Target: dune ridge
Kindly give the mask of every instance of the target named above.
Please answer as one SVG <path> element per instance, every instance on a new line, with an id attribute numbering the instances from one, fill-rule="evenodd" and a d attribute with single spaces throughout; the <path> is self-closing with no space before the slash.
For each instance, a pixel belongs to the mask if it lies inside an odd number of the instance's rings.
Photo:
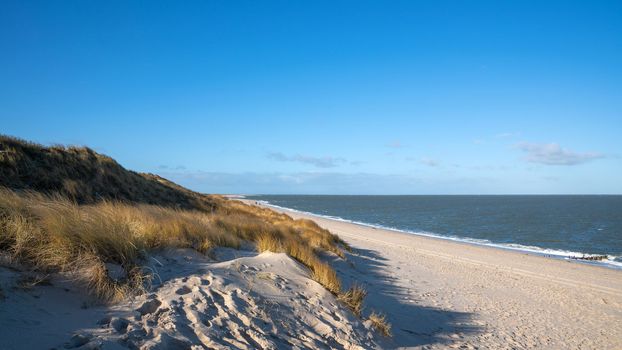
<path id="1" fill-rule="evenodd" d="M 351 298 L 355 289 L 348 290 L 330 264 L 336 260 L 344 260 L 349 246 L 337 236 L 306 219 L 296 220 L 287 215 L 269 209 L 252 206 L 221 196 L 196 193 L 154 175 L 136 173 L 125 169 L 112 159 L 85 147 L 43 146 L 0 135 L 0 268 L 7 277 L 0 285 L 0 310 L 8 315 L 0 329 L 0 336 L 11 338 L 19 328 L 35 333 L 40 320 L 15 313 L 14 303 L 25 302 L 29 295 L 37 299 L 48 300 L 45 294 L 58 292 L 57 284 L 69 290 L 78 290 L 79 298 L 86 308 L 93 306 L 111 310 L 130 299 L 143 297 L 160 290 L 162 277 L 151 261 L 154 255 L 172 249 L 191 249 L 210 258 L 221 248 L 232 248 L 247 252 L 285 253 L 288 257 L 305 268 L 292 271 L 322 286 L 334 301 L 330 306 L 334 312 L 349 312 L 348 307 L 362 318 L 338 317 L 345 324 L 329 323 L 307 342 L 303 324 L 290 317 L 303 294 L 293 294 L 280 317 L 291 321 L 292 332 L 301 342 L 301 347 L 331 346 L 348 348 L 368 341 L 368 336 L 361 338 L 353 330 L 366 318 L 360 312 L 364 298 Z M 83 330 L 94 320 L 90 318 L 79 325 L 71 320 L 65 320 L 74 328 L 58 331 L 63 335 L 68 332 L 76 333 L 67 346 L 71 347 L 108 345 L 115 344 L 133 348 L 135 343 L 147 348 L 169 347 L 175 344 L 212 347 L 210 336 L 192 338 L 180 332 L 179 336 L 150 325 L 138 326 L 136 342 L 128 341 L 128 333 L 111 343 L 102 336 L 83 336 Z M 170 304 L 166 307 L 174 313 L 171 327 L 184 327 L 197 322 L 183 317 Z M 230 337 L 240 343 L 236 347 L 255 347 L 257 341 L 241 333 Z M 336 338 L 331 338 L 325 335 L 348 325 L 353 325 Z M 85 316 L 68 303 L 68 309 L 78 320 Z M 285 322 L 264 336 L 279 334 L 289 322 Z M 229 332 L 233 331 L 235 324 L 223 321 L 221 327 Z M 271 343 L 265 338 L 266 348 L 283 348 L 283 344 Z M 381 324 L 369 321 L 366 325 L 380 329 Z M 37 347 L 58 346 L 50 343 L 37 343 Z M 202 285 L 201 290 L 207 293 L 212 287 Z M 54 309 L 59 319 L 63 309 Z M 159 325 L 161 318 L 149 321 Z M 21 348 L 17 339 L 14 348 Z M 296 284 L 293 289 L 306 287 Z M 303 320 L 310 315 L 300 314 Z"/>

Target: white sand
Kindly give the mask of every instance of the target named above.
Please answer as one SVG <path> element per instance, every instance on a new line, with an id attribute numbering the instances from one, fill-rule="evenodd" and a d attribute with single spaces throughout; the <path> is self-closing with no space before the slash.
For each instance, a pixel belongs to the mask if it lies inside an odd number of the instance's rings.
<path id="1" fill-rule="evenodd" d="M 355 249 L 348 259 L 353 265 L 336 261 L 340 277 L 350 281 L 363 281 L 370 293 L 367 299 L 368 310 L 372 308 L 386 312 L 393 326 L 394 339 L 381 344 L 386 348 L 456 348 L 511 349 L 531 348 L 544 349 L 622 349 L 622 271 L 526 254 L 518 252 L 474 245 L 372 228 L 288 211 L 284 212 L 295 218 L 308 217 L 347 241 Z"/>
<path id="2" fill-rule="evenodd" d="M 161 285 L 155 286 L 152 294 L 143 295 L 131 301 L 111 307 L 89 305 L 88 298 L 77 288 L 57 277 L 47 286 L 39 285 L 27 290 L 16 288 L 24 273 L 6 268 L 0 268 L 0 283 L 4 296 L 0 303 L 0 349 L 41 349 L 60 348 L 99 349 L 265 349 L 316 348 L 359 349 L 376 347 L 368 325 L 363 323 L 339 305 L 333 296 L 309 277 L 306 269 L 286 255 L 267 252 L 259 255 L 253 252 L 217 249 L 217 259 L 226 261 L 217 263 L 192 250 L 177 250 L 153 258 L 151 266 L 162 280 Z"/>

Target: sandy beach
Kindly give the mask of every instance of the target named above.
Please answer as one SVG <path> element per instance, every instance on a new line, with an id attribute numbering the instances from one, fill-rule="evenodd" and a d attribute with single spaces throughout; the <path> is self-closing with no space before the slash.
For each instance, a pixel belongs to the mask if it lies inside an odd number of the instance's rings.
<path id="1" fill-rule="evenodd" d="M 142 349 L 223 349 L 369 349 L 382 347 L 374 340 L 381 336 L 374 334 L 369 324 L 357 318 L 337 301 L 336 297 L 310 278 L 307 269 L 284 253 L 265 252 L 261 254 L 252 251 L 221 248 L 212 251 L 212 259 L 190 249 L 168 250 L 150 258 L 150 269 L 158 273 L 151 291 L 112 305 L 96 303 L 69 279 L 56 275 L 35 286 L 24 286 L 22 282 L 27 274 L 15 268 L 0 267 L 0 286 L 4 287 L 5 294 L 0 295 L 0 349 L 78 349 L 85 350 Z"/>
<path id="2" fill-rule="evenodd" d="M 409 348 L 422 349 L 445 348 L 474 348 L 515 349 L 528 348 L 551 349 L 622 349 L 622 271 L 511 251 L 374 228 L 281 209 L 293 218 L 309 218 L 338 235 L 352 246 L 353 250 L 346 261 L 335 261 L 339 275 L 346 281 L 363 283 L 368 290 L 367 307 L 385 312 L 393 326 L 393 338 L 382 344 L 382 348 Z"/>

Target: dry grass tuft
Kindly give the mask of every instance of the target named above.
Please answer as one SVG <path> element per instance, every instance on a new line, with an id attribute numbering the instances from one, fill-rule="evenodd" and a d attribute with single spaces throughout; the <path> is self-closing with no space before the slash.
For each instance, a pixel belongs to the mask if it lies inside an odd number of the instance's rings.
<path id="1" fill-rule="evenodd" d="M 351 288 L 344 292 L 339 295 L 339 300 L 341 301 L 349 307 L 355 315 L 359 316 L 361 314 L 363 307 L 363 301 L 367 294 L 367 291 L 361 286 L 355 283 Z"/>
<path id="2" fill-rule="evenodd" d="M 291 237 L 266 233 L 261 235 L 257 241 L 257 249 L 261 252 L 266 251 L 279 252 L 283 252 L 305 265 L 310 269 L 312 278 L 334 294 L 340 293 L 341 289 L 341 284 L 334 270 L 327 264 L 319 259 L 312 248 Z"/>
<path id="3" fill-rule="evenodd" d="M 341 291 L 341 285 L 340 281 L 337 276 L 336 272 L 328 264 L 320 262 L 311 267 L 312 273 L 312 278 L 316 281 L 322 285 L 328 290 L 337 296 Z"/>
<path id="4" fill-rule="evenodd" d="M 392 336 L 391 329 L 391 324 L 386 320 L 386 316 L 383 314 L 372 312 L 368 318 L 374 328 L 382 334 L 387 337 L 391 337 Z"/>
<path id="5" fill-rule="evenodd" d="M 280 238 L 270 234 L 263 234 L 258 237 L 256 244 L 257 250 L 260 252 L 268 251 L 275 252 L 283 252 L 285 251 L 284 247 Z"/>

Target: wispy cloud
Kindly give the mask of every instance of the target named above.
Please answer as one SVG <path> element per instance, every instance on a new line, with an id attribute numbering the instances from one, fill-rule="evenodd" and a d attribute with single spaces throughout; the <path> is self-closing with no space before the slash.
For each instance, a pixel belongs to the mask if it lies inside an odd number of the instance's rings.
<path id="1" fill-rule="evenodd" d="M 546 176 L 542 177 L 542 179 L 547 181 L 556 182 L 560 180 L 560 178 L 555 176 Z"/>
<path id="2" fill-rule="evenodd" d="M 494 136 L 496 138 L 509 138 L 517 136 L 520 136 L 520 133 L 518 132 L 505 132 L 503 133 L 499 133 Z"/>
<path id="3" fill-rule="evenodd" d="M 505 139 L 514 139 L 520 136 L 522 134 L 519 132 L 501 132 L 503 133 L 498 133 L 494 135 L 486 137 L 482 137 L 478 138 L 472 140 L 473 144 L 480 145 L 486 144 L 492 142 L 500 142 Z"/>
<path id="4" fill-rule="evenodd" d="M 495 180 L 483 177 L 446 179 L 438 178 L 424 178 L 408 174 L 339 173 L 335 172 L 259 173 L 250 172 L 244 173 L 225 173 L 193 171 L 189 172 L 162 172 L 160 175 L 184 186 L 206 193 L 253 193 L 276 194 L 288 193 L 307 194 L 421 194 L 444 193 L 465 193 L 465 185 L 471 190 L 475 187 L 484 191 L 484 186 L 488 186 Z"/>
<path id="5" fill-rule="evenodd" d="M 597 159 L 604 158 L 604 154 L 596 152 L 576 152 L 566 149 L 555 143 L 541 144 L 535 143 L 523 142 L 516 145 L 517 148 L 526 153 L 525 160 L 529 162 L 547 165 L 566 165 L 566 166 L 582 164 Z"/>
<path id="6" fill-rule="evenodd" d="M 477 165 L 461 164 L 457 164 L 455 163 L 451 165 L 453 168 L 470 170 L 479 171 L 506 171 L 511 169 L 511 168 L 505 165 Z"/>
<path id="7" fill-rule="evenodd" d="M 296 162 L 300 163 L 309 164 L 319 168 L 331 168 L 346 163 L 346 159 L 338 157 L 324 156 L 326 157 L 318 157 L 303 155 L 298 154 L 289 156 L 279 152 L 270 152 L 267 157 L 273 160 L 283 162 Z"/>
<path id="8" fill-rule="evenodd" d="M 394 140 L 387 144 L 386 143 L 386 147 L 393 148 L 403 148 L 404 146 L 401 142 L 400 140 Z"/>
<path id="9" fill-rule="evenodd" d="M 434 159 L 426 157 L 421 157 L 423 158 L 409 156 L 404 158 L 406 161 L 413 162 L 417 162 L 424 165 L 431 167 L 437 167 L 441 165 L 442 164 L 438 161 Z"/>
<path id="10" fill-rule="evenodd" d="M 164 170 L 186 170 L 186 167 L 182 165 L 173 166 L 163 165 L 159 165 L 158 168 Z"/>
<path id="11" fill-rule="evenodd" d="M 364 173 L 347 174 L 343 173 L 306 172 L 290 173 L 256 173 L 252 172 L 242 173 L 225 173 L 197 171 L 193 172 L 164 172 L 159 175 L 193 189 L 207 193 L 311 193 L 315 194 L 338 193 L 346 194 L 367 193 L 399 193 L 399 190 L 411 189 L 414 193 L 428 189 L 420 184 L 422 180 L 406 175 L 383 175 Z"/>
<path id="12" fill-rule="evenodd" d="M 420 159 L 420 163 L 431 167 L 436 167 L 440 165 L 440 163 L 436 160 L 429 158 L 428 158 L 425 157 Z"/>

